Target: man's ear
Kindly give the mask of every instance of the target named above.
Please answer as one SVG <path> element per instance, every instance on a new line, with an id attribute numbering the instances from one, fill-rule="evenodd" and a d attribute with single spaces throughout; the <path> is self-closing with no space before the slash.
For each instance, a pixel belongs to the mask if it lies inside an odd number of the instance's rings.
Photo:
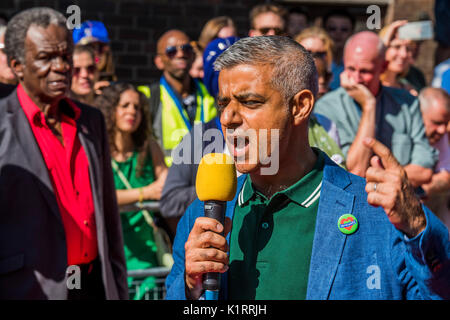
<path id="1" fill-rule="evenodd" d="M 295 125 L 298 125 L 305 121 L 306 118 L 307 120 L 312 112 L 315 101 L 314 95 L 310 90 L 304 89 L 299 92 L 292 98 L 291 103 L 292 107 L 291 110 Z"/>
<path id="2" fill-rule="evenodd" d="M 164 70 L 164 64 L 160 55 L 156 55 L 154 59 L 154 62 L 156 66 L 159 70 Z"/>
<path id="3" fill-rule="evenodd" d="M 12 58 L 9 64 L 11 69 L 16 76 L 20 81 L 22 80 L 24 76 L 23 77 L 24 66 L 20 61 L 14 58 Z"/>

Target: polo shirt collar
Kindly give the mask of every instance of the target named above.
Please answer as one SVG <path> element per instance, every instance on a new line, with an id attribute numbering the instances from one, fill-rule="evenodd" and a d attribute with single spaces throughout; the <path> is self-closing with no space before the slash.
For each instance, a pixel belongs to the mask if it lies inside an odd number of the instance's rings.
<path id="1" fill-rule="evenodd" d="M 284 190 L 278 192 L 273 195 L 272 199 L 279 194 L 283 194 L 289 198 L 292 201 L 303 207 L 308 207 L 317 200 L 320 195 L 322 184 L 322 179 L 317 179 L 318 175 L 322 176 L 322 172 L 325 164 L 325 156 L 323 152 L 316 148 L 313 149 L 317 156 L 316 162 L 312 170 L 293 185 Z M 238 205 L 241 207 L 245 206 L 248 202 L 256 197 L 258 193 L 253 187 L 250 176 L 248 174 L 245 182 L 238 197 Z M 304 187 L 313 183 L 315 184 L 311 193 L 304 194 Z M 320 180 L 319 184 L 316 180 Z"/>

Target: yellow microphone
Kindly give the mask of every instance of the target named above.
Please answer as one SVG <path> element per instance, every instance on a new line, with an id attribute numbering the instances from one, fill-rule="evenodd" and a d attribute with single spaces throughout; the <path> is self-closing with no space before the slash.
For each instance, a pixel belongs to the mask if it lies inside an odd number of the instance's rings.
<path id="1" fill-rule="evenodd" d="M 231 201 L 235 196 L 237 184 L 236 170 L 232 156 L 222 153 L 211 153 L 205 155 L 201 160 L 198 169 L 196 179 L 196 190 L 199 200 L 204 201 L 214 200 L 217 201 Z"/>
<path id="2" fill-rule="evenodd" d="M 200 162 L 197 173 L 196 180 L 196 192 L 199 200 L 204 201 L 204 208 L 205 216 L 211 218 L 215 219 L 224 225 L 226 205 L 226 201 L 232 201 L 236 193 L 237 185 L 236 169 L 232 157 L 226 154 L 220 153 L 211 153 L 205 155 Z M 217 300 L 220 284 L 220 277 L 219 273 L 211 273 L 205 273 L 203 281 L 203 287 L 205 290 L 206 300 Z"/>

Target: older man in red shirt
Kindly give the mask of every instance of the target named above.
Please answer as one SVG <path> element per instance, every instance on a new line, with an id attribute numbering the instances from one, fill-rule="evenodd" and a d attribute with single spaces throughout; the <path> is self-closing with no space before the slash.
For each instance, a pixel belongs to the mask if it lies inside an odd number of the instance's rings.
<path id="1" fill-rule="evenodd" d="M 19 13 L 9 22 L 5 40 L 6 52 L 9 64 L 19 81 L 18 89 L 0 103 L 0 299 L 124 299 L 128 298 L 122 235 L 110 164 L 110 158 L 104 121 L 100 112 L 85 105 L 77 104 L 65 97 L 70 87 L 73 43 L 63 15 L 49 8 L 33 8 Z M 80 277 L 78 285 L 70 285 L 68 270 L 75 270 L 74 276 Z"/>

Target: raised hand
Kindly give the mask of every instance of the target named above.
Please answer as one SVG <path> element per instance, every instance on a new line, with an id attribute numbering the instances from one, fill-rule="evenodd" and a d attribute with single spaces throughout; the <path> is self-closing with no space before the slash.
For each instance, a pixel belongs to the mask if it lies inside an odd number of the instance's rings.
<path id="1" fill-rule="evenodd" d="M 389 220 L 395 227 L 403 232 L 410 238 L 414 237 L 424 230 L 426 226 L 426 219 L 419 200 L 415 195 L 412 186 L 408 180 L 406 172 L 403 168 L 397 161 L 389 149 L 380 142 L 372 138 L 366 138 L 364 141 L 365 146 L 371 149 L 374 154 L 370 161 L 370 165 L 366 172 L 366 187 L 365 189 L 368 194 L 367 201 L 374 206 L 381 206 L 384 210 Z"/>

